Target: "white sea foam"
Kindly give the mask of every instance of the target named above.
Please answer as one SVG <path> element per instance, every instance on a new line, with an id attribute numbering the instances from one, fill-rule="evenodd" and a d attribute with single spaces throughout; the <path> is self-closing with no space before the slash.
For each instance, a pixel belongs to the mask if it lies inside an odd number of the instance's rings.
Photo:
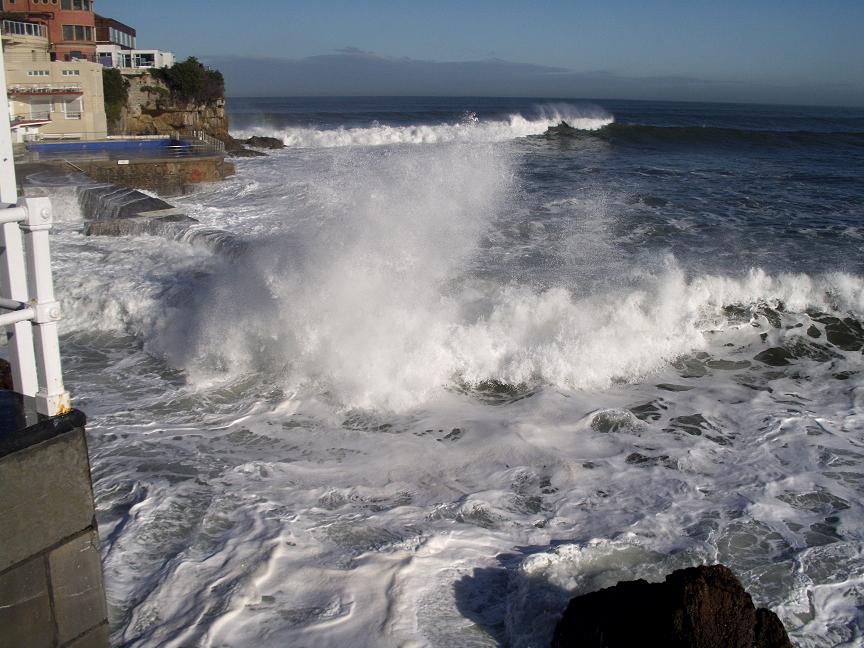
<path id="1" fill-rule="evenodd" d="M 546 109 L 540 117 L 527 118 L 519 114 L 514 114 L 505 119 L 482 120 L 471 114 L 460 122 L 430 125 L 426 124 L 393 126 L 376 124 L 367 127 L 323 129 L 292 127 L 281 130 L 275 130 L 269 127 L 256 127 L 237 131 L 231 134 L 238 138 L 244 139 L 254 136 L 271 136 L 280 138 L 288 147 L 315 148 L 355 146 L 374 146 L 400 144 L 433 144 L 458 142 L 471 143 L 484 143 L 504 141 L 527 136 L 543 134 L 549 127 L 557 126 L 564 120 L 572 127 L 581 130 L 597 130 L 612 123 L 615 119 L 609 114 L 581 114 L 561 107 Z"/>
<path id="2" fill-rule="evenodd" d="M 239 164 L 240 176 L 177 201 L 204 224 L 233 230 L 251 243 L 247 256 L 233 260 L 171 240 L 83 237 L 72 205 L 58 225 L 55 270 L 64 310 L 64 368 L 78 405 L 87 410 L 114 643 L 125 645 L 524 646 L 546 639 L 568 596 L 632 575 L 655 579 L 675 568 L 719 560 L 733 567 L 759 603 L 777 610 L 801 647 L 852 645 L 860 638 L 856 607 L 862 590 L 860 517 L 860 352 L 836 350 L 821 360 L 803 355 L 787 367 L 767 367 L 753 357 L 770 347 L 810 344 L 809 325 L 826 328 L 804 312 L 811 307 L 839 316 L 864 314 L 864 280 L 852 274 L 689 273 L 668 256 L 604 282 L 603 270 L 621 268 L 607 237 L 615 202 L 564 198 L 544 208 L 567 211 L 575 229 L 548 236 L 542 224 L 519 229 L 521 189 L 512 150 L 471 141 L 430 147 L 351 147 L 285 152 Z M 560 244 L 561 259 L 589 258 L 600 267 L 600 280 L 553 268 L 557 283 L 510 275 L 505 260 Z M 783 304 L 779 328 L 765 317 L 765 307 Z"/>

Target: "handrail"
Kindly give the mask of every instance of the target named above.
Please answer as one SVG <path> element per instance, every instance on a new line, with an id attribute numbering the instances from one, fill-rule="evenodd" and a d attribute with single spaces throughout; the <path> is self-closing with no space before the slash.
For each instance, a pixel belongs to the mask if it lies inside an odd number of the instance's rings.
<path id="1" fill-rule="evenodd" d="M 54 417 L 71 410 L 70 396 L 63 383 L 58 336 L 59 303 L 55 298 L 51 265 L 49 235 L 53 220 L 50 200 L 44 196 L 19 199 L 13 160 L 8 101 L 0 101 L 0 307 L 11 312 L 0 314 L 0 326 L 5 327 L 13 386 L 18 393 L 34 399 L 37 413 Z M 0 93 L 7 94 L 3 52 L 0 47 Z"/>
<path id="2" fill-rule="evenodd" d="M 0 288 L 4 296 L 0 297 L 0 309 L 12 311 L 0 315 L 0 326 L 13 327 L 8 333 L 11 350 L 10 357 L 15 389 L 21 394 L 35 398 L 37 412 L 52 416 L 62 414 L 70 409 L 70 397 L 63 385 L 57 326 L 60 316 L 59 302 L 55 299 L 50 261 L 49 234 L 53 222 L 50 199 L 43 197 L 21 199 L 18 205 L 0 209 L 0 228 L 3 250 L 0 254 Z"/>

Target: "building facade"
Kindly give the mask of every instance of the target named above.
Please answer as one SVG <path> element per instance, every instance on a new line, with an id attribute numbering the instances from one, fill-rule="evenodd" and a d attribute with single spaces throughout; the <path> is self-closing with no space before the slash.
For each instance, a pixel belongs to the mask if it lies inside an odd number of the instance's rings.
<path id="1" fill-rule="evenodd" d="M 101 65 L 85 60 L 54 61 L 51 57 L 48 27 L 44 23 L 4 19 L 0 25 L 5 63 L 11 126 L 16 140 L 61 138 L 78 139 L 99 139 L 107 136 Z"/>
<path id="2" fill-rule="evenodd" d="M 52 60 L 62 61 L 83 60 L 96 61 L 96 29 L 94 8 L 92 0 L 1 0 L 4 18 L 41 24 L 46 28 L 49 40 L 49 54 Z"/>
<path id="3" fill-rule="evenodd" d="M 176 61 L 173 53 L 154 49 L 137 49 L 137 33 L 135 29 L 114 19 L 101 16 L 97 14 L 95 18 L 96 30 L 96 52 L 97 58 L 104 66 L 118 68 L 125 73 L 133 73 L 137 70 L 153 68 L 172 67 Z"/>

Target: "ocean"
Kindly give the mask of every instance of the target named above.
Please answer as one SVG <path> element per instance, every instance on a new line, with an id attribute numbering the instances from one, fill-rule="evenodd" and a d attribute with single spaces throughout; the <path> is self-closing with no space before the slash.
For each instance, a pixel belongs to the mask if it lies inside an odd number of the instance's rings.
<path id="1" fill-rule="evenodd" d="M 73 182 L 50 181 L 58 219 L 53 244 L 56 283 L 65 308 L 61 342 L 67 385 L 87 419 L 113 642 L 123 646 L 546 646 L 569 597 L 637 577 L 655 581 L 677 568 L 719 561 L 733 569 L 758 604 L 776 611 L 798 647 L 859 646 L 864 642 L 864 373 L 864 110 L 684 103 L 466 98 L 229 99 L 232 134 L 277 136 L 288 146 L 261 158 L 238 159 L 236 176 L 174 201 L 205 226 L 229 230 L 247 244 L 239 256 L 159 237 L 83 237 Z"/>

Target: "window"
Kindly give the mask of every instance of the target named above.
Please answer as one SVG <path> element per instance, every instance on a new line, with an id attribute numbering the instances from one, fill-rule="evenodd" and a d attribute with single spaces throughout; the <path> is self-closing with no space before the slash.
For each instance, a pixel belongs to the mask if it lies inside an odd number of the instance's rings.
<path id="1" fill-rule="evenodd" d="M 29 70 L 28 72 L 28 76 L 39 77 L 49 76 L 49 71 L 47 70 Z"/>
<path id="2" fill-rule="evenodd" d="M 88 41 L 92 41 L 93 39 L 92 27 L 87 26 L 86 28 L 85 26 L 85 32 L 86 40 Z"/>
<path id="3" fill-rule="evenodd" d="M 75 40 L 81 41 L 85 40 L 85 33 L 84 26 L 78 25 L 74 25 L 75 36 Z"/>
<path id="4" fill-rule="evenodd" d="M 68 25 L 63 25 L 63 40 L 68 41 L 74 40 L 74 26 Z"/>
<path id="5" fill-rule="evenodd" d="M 73 9 L 78 10 L 82 10 L 82 0 L 73 0 Z"/>
<path id="6" fill-rule="evenodd" d="M 71 8 L 71 0 L 61 0 L 61 9 L 66 10 L 70 10 Z"/>
<path id="7" fill-rule="evenodd" d="M 74 69 L 76 70 L 63 70 L 62 73 L 63 76 L 80 76 L 80 70 Z"/>
<path id="8" fill-rule="evenodd" d="M 53 112 L 53 103 L 51 97 L 32 97 L 30 100 L 30 114 L 32 119 L 45 120 L 50 119 L 50 113 Z"/>
<path id="9" fill-rule="evenodd" d="M 80 120 L 83 112 L 83 104 L 81 96 L 73 99 L 64 99 L 62 105 L 63 111 L 67 120 Z"/>

